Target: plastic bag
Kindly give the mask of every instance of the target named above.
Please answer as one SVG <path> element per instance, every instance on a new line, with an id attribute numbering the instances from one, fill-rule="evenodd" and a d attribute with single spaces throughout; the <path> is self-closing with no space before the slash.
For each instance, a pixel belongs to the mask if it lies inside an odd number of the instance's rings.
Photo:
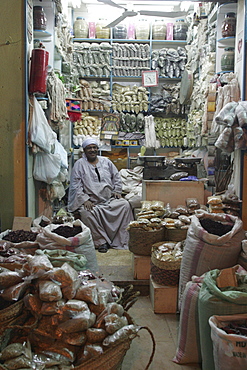
<path id="1" fill-rule="evenodd" d="M 60 155 L 48 153 L 39 152 L 35 154 L 34 163 L 33 176 L 37 181 L 42 181 L 46 183 L 51 184 L 53 180 L 57 177 L 60 171 L 61 165 L 61 159 Z"/>
<path id="2" fill-rule="evenodd" d="M 42 108 L 35 97 L 34 96 L 33 105 L 33 115 L 30 130 L 31 141 L 38 146 L 43 150 L 48 153 L 50 153 L 53 145 L 55 144 L 56 137 L 56 133 L 53 131 L 49 125 L 44 112 Z"/>
<path id="3" fill-rule="evenodd" d="M 55 149 L 54 154 L 56 154 L 60 155 L 61 161 L 61 166 L 67 168 L 68 168 L 68 158 L 66 150 L 64 148 L 61 143 L 57 140 L 55 142 Z"/>

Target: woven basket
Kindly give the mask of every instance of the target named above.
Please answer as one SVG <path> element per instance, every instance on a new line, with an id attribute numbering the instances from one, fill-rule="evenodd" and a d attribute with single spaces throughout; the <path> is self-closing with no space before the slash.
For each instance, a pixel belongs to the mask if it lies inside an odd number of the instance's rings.
<path id="1" fill-rule="evenodd" d="M 103 354 L 99 355 L 84 362 L 81 365 L 73 367 L 74 370 L 118 370 L 122 363 L 125 355 L 130 346 L 132 341 L 138 334 L 141 329 L 144 329 L 148 331 L 151 337 L 152 341 L 152 351 L 147 365 L 144 370 L 148 370 L 153 360 L 156 345 L 154 337 L 152 331 L 147 327 L 141 326 L 137 326 L 137 332 L 135 336 L 131 338 L 127 338 L 115 344 L 104 350 Z M 15 319 L 11 325 L 6 326 L 4 332 L 0 337 L 0 349 L 2 350 L 8 343 L 8 341 L 14 333 L 18 330 L 30 330 L 36 326 L 37 321 L 30 326 L 26 326 L 21 323 L 21 320 L 17 321 L 19 319 Z M 128 320 L 128 324 L 132 324 L 135 325 L 129 314 L 126 311 L 124 314 Z M 7 369 L 0 365 L 0 369 Z"/>
<path id="2" fill-rule="evenodd" d="M 141 228 L 130 228 L 129 231 L 129 249 L 132 253 L 140 255 L 146 255 L 150 256 L 151 254 L 152 245 L 156 243 L 164 240 L 164 227 L 160 228 L 161 229 L 147 231 Z"/>
<path id="3" fill-rule="evenodd" d="M 187 229 L 169 229 L 165 228 L 165 240 L 174 241 L 182 241 L 186 239 L 187 235 Z"/>
<path id="4" fill-rule="evenodd" d="M 157 284 L 169 286 L 177 286 L 179 282 L 179 278 L 181 261 L 171 261 L 173 262 L 162 261 L 156 258 L 154 254 L 152 252 L 151 259 L 151 271 L 150 271 L 153 281 L 157 283 Z"/>
<path id="5" fill-rule="evenodd" d="M 14 319 L 22 313 L 23 305 L 23 300 L 20 300 L 16 302 L 9 306 L 4 309 L 0 310 L 0 326 L 4 325 L 10 321 Z"/>

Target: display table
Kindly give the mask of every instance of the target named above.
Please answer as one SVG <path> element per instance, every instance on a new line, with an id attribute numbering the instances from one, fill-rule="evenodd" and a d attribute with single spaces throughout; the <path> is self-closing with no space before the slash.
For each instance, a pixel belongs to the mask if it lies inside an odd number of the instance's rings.
<path id="1" fill-rule="evenodd" d="M 169 203 L 171 207 L 176 207 L 179 205 L 185 205 L 186 198 L 197 198 L 200 204 L 205 204 L 204 195 L 204 183 L 201 181 L 181 181 L 159 180 L 142 180 L 142 200 L 157 200 L 162 201 L 166 204 Z"/>

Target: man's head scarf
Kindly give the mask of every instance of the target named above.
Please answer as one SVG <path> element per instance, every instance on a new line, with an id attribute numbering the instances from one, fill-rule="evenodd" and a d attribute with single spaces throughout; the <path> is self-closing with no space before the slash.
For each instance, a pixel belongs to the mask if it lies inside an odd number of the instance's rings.
<path id="1" fill-rule="evenodd" d="M 92 138 L 88 138 L 84 140 L 82 144 L 83 149 L 89 145 L 92 145 L 93 144 L 97 146 L 98 148 L 99 146 L 99 145 L 96 139 Z"/>

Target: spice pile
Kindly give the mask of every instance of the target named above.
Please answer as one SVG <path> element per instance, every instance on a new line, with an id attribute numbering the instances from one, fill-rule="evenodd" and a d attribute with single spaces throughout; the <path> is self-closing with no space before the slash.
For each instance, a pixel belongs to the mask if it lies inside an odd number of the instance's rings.
<path id="1" fill-rule="evenodd" d="M 14 231 L 10 231 L 7 235 L 3 236 L 3 238 L 1 239 L 9 241 L 13 243 L 19 243 L 25 241 L 35 241 L 38 234 L 39 233 L 37 233 L 30 231 L 21 230 L 18 230 Z"/>

